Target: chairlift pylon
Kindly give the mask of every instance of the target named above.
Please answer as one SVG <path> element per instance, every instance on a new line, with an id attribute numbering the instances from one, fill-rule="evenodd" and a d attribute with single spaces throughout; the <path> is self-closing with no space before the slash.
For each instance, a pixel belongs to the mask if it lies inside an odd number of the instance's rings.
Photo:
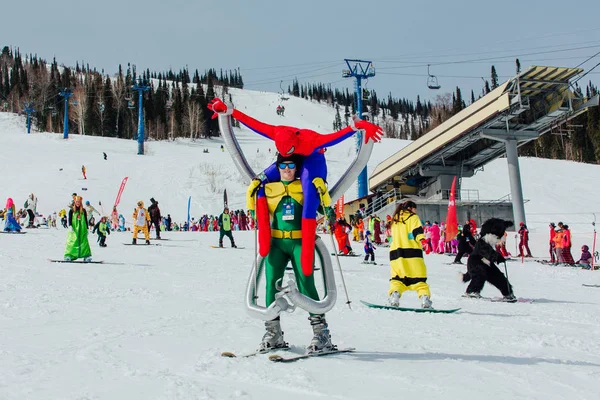
<path id="1" fill-rule="evenodd" d="M 441 88 L 441 85 L 439 85 L 438 81 L 436 76 L 431 74 L 430 71 L 430 65 L 428 65 L 428 73 L 427 84 L 428 88 L 433 90 L 437 90 Z"/>

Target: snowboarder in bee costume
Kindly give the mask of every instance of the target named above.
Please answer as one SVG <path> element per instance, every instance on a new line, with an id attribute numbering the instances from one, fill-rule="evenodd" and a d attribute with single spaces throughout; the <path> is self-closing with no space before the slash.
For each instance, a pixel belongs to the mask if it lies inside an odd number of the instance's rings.
<path id="1" fill-rule="evenodd" d="M 299 291 L 304 295 L 318 301 L 319 297 L 314 280 L 313 267 L 308 275 L 303 271 L 301 263 L 303 240 L 302 222 L 304 198 L 302 185 L 297 176 L 302 158 L 296 155 L 286 156 L 278 154 L 276 165 L 280 176 L 279 182 L 268 183 L 264 186 L 265 198 L 267 203 L 270 220 L 271 236 L 270 250 L 265 259 L 266 291 L 266 306 L 269 307 L 275 300 L 275 296 L 278 291 L 277 282 L 284 277 L 286 265 L 291 262 Z M 309 353 L 335 350 L 336 346 L 332 344 L 330 333 L 324 314 L 316 315 L 310 313 L 309 320 L 313 330 L 313 338 L 307 349 Z M 265 323 L 266 332 L 259 347 L 258 351 L 265 351 L 276 348 L 284 348 L 288 346 L 284 340 L 280 322 L 280 316 Z M 250 195 L 247 200 L 248 209 L 253 210 L 254 200 Z"/>
<path id="2" fill-rule="evenodd" d="M 138 232 L 143 232 L 145 239 L 145 243 L 149 245 L 150 244 L 149 227 L 150 218 L 147 210 L 144 206 L 144 202 L 140 200 L 137 204 L 137 206 L 133 213 L 134 225 L 133 230 L 133 235 L 132 244 L 136 244 L 137 240 Z"/>
<path id="3" fill-rule="evenodd" d="M 426 245 L 424 230 L 419 217 L 416 213 L 417 207 L 413 201 L 407 201 L 398 205 L 394 213 L 391 226 L 392 240 L 390 251 L 391 279 L 390 278 L 389 301 L 390 305 L 398 307 L 402 293 L 408 290 L 416 291 L 422 303 L 422 308 L 432 308 L 430 289 L 427 283 L 427 271 L 423 256 L 423 249 Z"/>
<path id="4" fill-rule="evenodd" d="M 379 141 L 383 133 L 382 129 L 378 126 L 357 118 L 353 120 L 351 125 L 334 133 L 322 135 L 312 130 L 280 125 L 274 126 L 259 121 L 235 109 L 228 107 L 222 100 L 215 98 L 207 107 L 214 112 L 213 119 L 219 114 L 228 114 L 255 132 L 275 142 L 278 152 L 284 156 L 298 155 L 303 157 L 302 169 L 299 171 L 304 197 L 303 211 L 301 224 L 302 238 L 302 251 L 301 260 L 302 270 L 305 275 L 311 275 L 314 262 L 316 232 L 316 212 L 321 202 L 319 192 L 324 193 L 323 202 L 325 207 L 329 206 L 331 202 L 326 186 L 327 168 L 324 153 L 326 148 L 334 145 L 350 137 L 360 130 L 364 131 L 365 143 L 369 140 Z M 269 225 L 269 214 L 267 210 L 267 202 L 263 191 L 258 190 L 256 212 L 259 231 L 259 254 L 264 257 L 269 253 L 270 239 L 270 231 L 260 227 Z M 261 184 L 279 181 L 280 177 L 277 166 L 275 162 L 255 178 L 248 190 L 253 195 Z"/>

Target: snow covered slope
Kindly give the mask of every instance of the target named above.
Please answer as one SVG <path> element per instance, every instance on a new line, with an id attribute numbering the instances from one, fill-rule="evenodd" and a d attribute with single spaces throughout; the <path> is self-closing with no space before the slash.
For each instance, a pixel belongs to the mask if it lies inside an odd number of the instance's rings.
<path id="1" fill-rule="evenodd" d="M 376 249 L 377 266 L 360 264 L 360 258 L 340 258 L 352 308 L 348 308 L 337 267 L 338 304 L 327 316 L 334 342 L 341 347 L 357 347 L 356 353 L 276 365 L 263 356 L 244 359 L 220 358 L 221 351 L 247 352 L 257 347 L 263 333 L 263 322 L 248 317 L 243 306 L 244 291 L 254 253 L 253 232 L 233 232 L 240 250 L 210 248 L 218 239 L 215 233 L 171 232 L 159 246 L 124 246 L 132 236 L 116 232 L 108 237 L 108 248 L 99 248 L 92 237 L 93 258 L 107 264 L 53 264 L 47 258 L 62 258 L 66 234 L 64 229 L 37 229 L 22 235 L 0 235 L 0 400 L 49 399 L 283 399 L 388 399 L 402 398 L 437 399 L 597 399 L 600 388 L 600 289 L 580 286 L 584 283 L 600 283 L 598 272 L 544 266 L 535 262 L 507 263 L 516 295 L 535 302 L 510 304 L 463 299 L 464 286 L 456 277 L 465 267 L 446 264 L 452 259 L 442 255 L 425 256 L 435 308 L 463 308 L 452 315 L 406 313 L 368 309 L 358 301 L 386 302 L 389 275 L 386 248 Z M 157 198 L 163 210 L 179 220 L 184 219 L 188 196 L 193 196 L 192 215 L 220 213 L 224 188 L 234 209 L 243 207 L 244 187 L 227 154 L 220 151 L 221 140 L 179 141 L 172 143 L 149 143 L 147 156 L 136 156 L 136 142 L 73 135 L 65 142 L 60 134 L 37 133 L 26 136 L 22 118 L 0 113 L 0 166 L 3 172 L 0 199 L 11 196 L 19 206 L 32 191 L 39 197 L 40 212 L 47 213 L 65 207 L 74 191 L 96 203 L 112 204 L 124 175 L 130 177 L 119 207 L 127 217 L 139 199 Z M 558 161 L 521 159 L 527 210 L 534 234 L 533 255 L 545 254 L 547 216 L 535 213 L 557 213 L 555 217 L 573 225 L 576 243 L 591 243 L 591 219 L 596 206 L 598 167 Z M 245 91 L 233 94 L 236 106 L 259 119 L 313 128 L 321 132 L 331 132 L 332 109 L 291 98 L 283 120 L 274 114 L 277 95 Z M 501 197 L 509 192 L 505 160 L 496 160 L 471 179 L 463 180 L 464 188 L 479 189 L 482 198 Z M 294 352 L 302 352 L 312 337 L 306 311 L 282 315 L 283 331 Z M 271 162 L 268 150 L 273 144 L 243 129 L 239 140 L 257 169 Z M 353 152 L 353 143 L 349 141 L 327 152 L 331 181 L 340 175 Z M 392 140 L 376 146 L 370 168 L 406 144 Z M 417 306 L 418 298 L 409 292 L 401 299 L 404 306 Z M 498 296 L 496 288 L 486 286 L 483 295 Z M 83 163 L 88 168 L 88 180 L 82 180 L 80 169 Z M 363 245 L 353 242 L 354 249 L 359 252 Z"/>

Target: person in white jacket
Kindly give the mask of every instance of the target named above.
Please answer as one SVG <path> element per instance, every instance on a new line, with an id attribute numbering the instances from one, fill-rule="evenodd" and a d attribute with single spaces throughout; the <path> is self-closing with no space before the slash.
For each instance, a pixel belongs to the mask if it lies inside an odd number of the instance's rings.
<path id="1" fill-rule="evenodd" d="M 27 228 L 33 228 L 36 226 L 34 225 L 37 205 L 37 199 L 32 192 L 28 198 L 25 203 L 24 206 L 27 212 L 29 219 L 28 225 Z"/>

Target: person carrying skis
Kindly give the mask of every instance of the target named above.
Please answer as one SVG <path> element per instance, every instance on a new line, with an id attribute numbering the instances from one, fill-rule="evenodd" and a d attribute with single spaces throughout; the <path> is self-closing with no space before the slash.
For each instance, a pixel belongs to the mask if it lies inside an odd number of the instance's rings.
<path id="1" fill-rule="evenodd" d="M 132 244 L 137 244 L 137 240 L 138 232 L 144 232 L 145 242 L 148 246 L 150 243 L 150 239 L 148 227 L 148 224 L 150 220 L 149 214 L 146 208 L 144 208 L 144 204 L 141 200 L 137 202 L 137 206 L 132 215 L 134 220 L 133 235 Z"/>
<path id="2" fill-rule="evenodd" d="M 532 257 L 531 252 L 528 245 L 529 237 L 529 232 L 526 225 L 525 226 L 524 222 L 520 222 L 520 227 L 518 232 L 520 240 L 518 245 L 519 251 L 519 257 Z M 524 250 L 526 250 L 528 255 L 524 255 Z"/>
<path id="3" fill-rule="evenodd" d="M 229 208 L 225 206 L 223 213 L 218 217 L 219 235 L 219 247 L 223 247 L 223 237 L 226 236 L 229 238 L 232 248 L 237 248 L 231 231 L 232 229 L 232 224 L 231 217 L 229 213 Z"/>
<path id="4" fill-rule="evenodd" d="M 475 244 L 474 248 L 468 259 L 467 266 L 467 273 L 463 274 L 463 282 L 470 282 L 466 290 L 465 297 L 478 298 L 482 297 L 480 293 L 484 286 L 486 281 L 490 283 L 498 289 L 502 293 L 504 302 L 517 302 L 517 298 L 514 296 L 512 287 L 502 272 L 498 269 L 497 264 L 506 262 L 505 258 L 496 251 L 496 244 L 505 239 L 505 233 L 507 228 L 513 226 L 513 222 L 495 218 L 491 218 L 482 225 L 480 233 L 480 237 Z"/>
<path id="5" fill-rule="evenodd" d="M 99 245 L 101 247 L 107 247 L 106 243 L 106 238 L 110 233 L 110 228 L 106 217 L 102 216 L 104 217 L 101 217 L 99 222 L 94 226 L 92 233 L 93 234 L 97 232 Z"/>
<path id="6" fill-rule="evenodd" d="M 405 201 L 397 206 L 393 216 L 391 228 L 392 234 L 392 242 L 390 248 L 390 258 L 391 274 L 389 294 L 389 302 L 391 306 L 398 307 L 402 293 L 408 290 L 415 291 L 421 300 L 422 308 L 432 308 L 431 295 L 427 279 L 427 272 L 423 256 L 423 249 L 426 248 L 426 254 L 430 254 L 424 235 L 424 230 L 419 217 L 416 213 L 417 205 L 412 201 Z"/>
<path id="7" fill-rule="evenodd" d="M 365 233 L 364 249 L 365 253 L 365 257 L 363 263 L 366 264 L 375 264 L 375 260 L 374 251 L 375 247 L 373 245 L 371 233 L 368 229 Z M 368 259 L 370 255 L 371 260 L 369 263 Z"/>
<path id="8" fill-rule="evenodd" d="M 15 218 L 16 213 L 16 209 L 12 198 L 7 198 L 6 206 L 4 214 L 4 218 L 5 222 L 4 229 L 5 232 L 20 232 L 22 228 Z"/>
<path id="9" fill-rule="evenodd" d="M 299 291 L 304 295 L 318 301 L 319 297 L 314 280 L 313 267 L 308 275 L 304 272 L 301 263 L 303 240 L 302 222 L 304 197 L 302 184 L 298 178 L 302 159 L 299 155 L 284 156 L 280 154 L 277 157 L 277 166 L 280 176 L 279 182 L 268 183 L 264 186 L 269 215 L 271 231 L 271 238 L 270 249 L 265 259 L 266 291 L 266 307 L 270 306 L 275 300 L 275 296 L 278 291 L 278 281 L 284 277 L 286 266 L 291 263 Z M 307 348 L 308 352 L 320 352 L 334 349 L 325 315 L 309 315 L 309 320 L 313 330 L 313 339 Z M 285 343 L 279 317 L 265 323 L 266 332 L 259 347 L 258 351 L 267 351 L 272 349 L 289 347 Z M 247 195 L 247 208 L 254 211 L 253 185 L 251 183 Z"/>
<path id="10" fill-rule="evenodd" d="M 154 225 L 156 233 L 156 239 L 161 239 L 160 234 L 160 225 L 161 215 L 160 210 L 158 206 L 158 202 L 153 198 L 150 199 L 151 205 L 148 209 L 148 210 L 150 217 L 150 228 Z"/>
<path id="11" fill-rule="evenodd" d="M 68 224 L 71 229 L 69 229 L 64 256 L 64 260 L 68 261 L 72 261 L 82 257 L 86 263 L 92 260 L 92 254 L 88 239 L 88 226 L 87 213 L 83 206 L 82 196 L 77 196 L 73 207 L 68 214 Z"/>

